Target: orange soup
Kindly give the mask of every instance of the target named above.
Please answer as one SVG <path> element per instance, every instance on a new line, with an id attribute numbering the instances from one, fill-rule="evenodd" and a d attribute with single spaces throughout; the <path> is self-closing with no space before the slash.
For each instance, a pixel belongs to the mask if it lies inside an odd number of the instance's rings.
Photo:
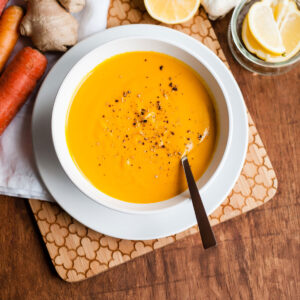
<path id="1" fill-rule="evenodd" d="M 213 102 L 202 80 L 197 73 L 184 63 L 170 56 L 154 52 L 130 52 L 115 56 L 103 62 L 87 75 L 75 92 L 69 110 L 66 126 L 66 135 L 69 151 L 74 161 L 81 172 L 97 189 L 110 196 L 124 201 L 136 203 L 152 203 L 162 201 L 178 195 L 185 190 L 187 186 L 180 160 L 183 155 L 188 156 L 195 179 L 199 179 L 208 166 L 213 154 L 216 142 L 217 130 L 217 121 Z"/>

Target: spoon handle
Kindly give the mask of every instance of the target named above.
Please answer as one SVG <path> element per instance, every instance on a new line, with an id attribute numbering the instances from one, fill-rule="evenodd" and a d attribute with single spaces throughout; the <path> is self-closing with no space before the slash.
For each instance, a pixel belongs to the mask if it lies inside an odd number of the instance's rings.
<path id="1" fill-rule="evenodd" d="M 200 195 L 195 181 L 186 155 L 182 159 L 182 163 L 185 173 L 190 193 L 193 204 L 196 217 L 198 224 L 201 237 L 204 249 L 211 247 L 216 245 L 216 241 L 210 224 Z"/>

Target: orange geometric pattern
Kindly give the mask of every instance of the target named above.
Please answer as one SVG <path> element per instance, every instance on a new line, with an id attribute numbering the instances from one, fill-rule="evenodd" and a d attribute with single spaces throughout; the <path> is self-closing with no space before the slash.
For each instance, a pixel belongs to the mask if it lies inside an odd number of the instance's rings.
<path id="1" fill-rule="evenodd" d="M 60 277 L 64 280 L 71 282 L 83 280 L 144 254 L 165 246 L 191 234 L 198 232 L 197 225 L 181 233 L 164 238 L 146 241 L 136 241 L 116 239 L 96 232 L 86 227 L 75 220 L 55 204 L 36 200 L 29 200 L 31 207 L 52 261 Z M 253 209 L 268 201 L 275 195 L 277 188 L 277 179 L 265 149 L 250 115 L 248 113 L 249 131 L 249 141 L 246 159 L 242 172 L 232 191 L 221 205 L 209 217 L 212 226 Z M 158 24 L 145 11 L 141 4 L 141 0 L 113 0 L 110 7 L 108 17 L 108 27 L 134 23 L 151 23 Z M 201 8 L 199 12 L 191 21 L 183 24 L 169 26 L 188 34 L 199 40 L 215 52 L 227 66 L 228 66 L 221 48 L 209 21 Z"/>

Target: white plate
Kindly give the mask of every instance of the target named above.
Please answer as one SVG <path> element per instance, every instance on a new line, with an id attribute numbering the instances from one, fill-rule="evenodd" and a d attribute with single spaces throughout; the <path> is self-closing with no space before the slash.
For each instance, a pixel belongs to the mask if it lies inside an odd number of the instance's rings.
<path id="1" fill-rule="evenodd" d="M 109 41 L 119 38 L 131 36 L 143 36 L 153 38 L 160 38 L 182 44 L 188 49 L 203 56 L 219 77 L 225 87 L 232 105 L 232 117 L 233 121 L 232 140 L 226 161 L 218 174 L 207 188 L 201 192 L 205 208 L 208 214 L 212 213 L 222 202 L 231 190 L 239 175 L 242 168 L 246 153 L 248 141 L 248 124 L 246 110 L 242 95 L 238 86 L 232 75 L 220 59 L 211 51 L 197 40 L 177 31 L 168 28 L 152 25 L 127 25 L 109 29 L 94 35 L 77 44 L 64 55 L 51 70 L 42 85 L 37 97 L 33 113 L 32 125 L 33 143 L 37 166 L 43 181 L 51 194 L 61 207 L 77 220 L 88 227 L 104 234 L 123 239 L 140 240 L 154 239 L 178 233 L 196 224 L 196 220 L 191 201 L 188 199 L 169 210 L 147 215 L 127 214 L 116 211 L 97 203 L 86 196 L 72 183 L 64 172 L 56 156 L 51 139 L 51 117 L 54 101 L 58 90 L 62 82 L 69 71 L 78 60 L 91 50 Z"/>

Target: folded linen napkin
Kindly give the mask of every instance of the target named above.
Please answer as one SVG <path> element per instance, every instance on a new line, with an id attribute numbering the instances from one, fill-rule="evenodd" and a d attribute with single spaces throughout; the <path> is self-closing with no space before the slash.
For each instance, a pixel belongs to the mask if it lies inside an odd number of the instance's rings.
<path id="1" fill-rule="evenodd" d="M 36 169 L 33 156 L 31 133 L 31 114 L 34 100 L 38 87 L 5 131 L 0 138 L 0 194 L 25 198 L 31 198 L 51 201 L 51 197 L 41 182 Z M 109 0 L 87 0 L 85 8 L 79 13 L 74 15 L 80 23 L 79 36 L 80 40 L 96 32 L 106 28 L 106 23 Z M 11 58 L 22 48 L 30 44 L 30 39 L 21 37 L 18 42 L 11 56 Z M 47 54 L 48 62 L 47 73 L 59 58 L 61 54 Z M 25 0 L 10 0 L 7 5 L 17 5 L 24 6 Z"/>

